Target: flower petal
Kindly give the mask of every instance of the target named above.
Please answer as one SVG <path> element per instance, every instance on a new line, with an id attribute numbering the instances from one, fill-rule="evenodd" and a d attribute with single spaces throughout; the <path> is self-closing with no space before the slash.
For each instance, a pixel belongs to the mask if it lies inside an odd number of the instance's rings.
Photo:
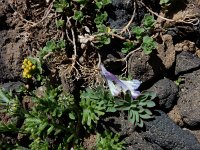
<path id="1" fill-rule="evenodd" d="M 131 95 L 133 99 L 136 99 L 140 94 L 140 92 L 138 91 L 131 91 Z"/>
<path id="2" fill-rule="evenodd" d="M 138 95 L 139 97 L 140 92 L 135 90 L 140 86 L 141 82 L 139 80 L 135 80 L 127 81 L 118 79 L 117 77 L 108 71 L 107 71 L 103 65 L 99 66 L 101 67 L 101 71 L 102 75 L 106 78 L 108 85 L 112 95 L 114 96 L 118 96 L 121 92 L 126 93 L 128 91 L 130 91 L 132 96 L 135 99 Z"/>
<path id="3" fill-rule="evenodd" d="M 114 84 L 112 81 L 108 80 L 107 79 L 108 85 L 112 95 L 114 96 L 118 96 L 121 92 L 121 88 L 119 86 L 115 85 Z"/>
<path id="4" fill-rule="evenodd" d="M 141 82 L 138 80 L 124 81 L 126 80 L 119 80 L 124 83 L 122 84 L 125 84 L 130 91 L 138 89 L 139 85 L 140 87 Z"/>

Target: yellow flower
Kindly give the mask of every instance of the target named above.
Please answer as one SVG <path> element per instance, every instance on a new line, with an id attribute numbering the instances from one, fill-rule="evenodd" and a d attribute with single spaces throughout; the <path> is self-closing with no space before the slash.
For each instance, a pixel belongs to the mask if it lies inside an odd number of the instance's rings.
<path id="1" fill-rule="evenodd" d="M 34 64 L 32 67 L 32 69 L 33 71 L 36 67 Z"/>
<path id="2" fill-rule="evenodd" d="M 110 27 L 107 27 L 107 32 L 110 33 L 111 31 Z"/>
<path id="3" fill-rule="evenodd" d="M 32 63 L 29 59 L 27 63 L 29 66 L 32 65 Z"/>
<path id="4" fill-rule="evenodd" d="M 25 69 L 25 65 L 22 65 L 22 69 Z"/>
<path id="5" fill-rule="evenodd" d="M 23 60 L 25 61 L 22 63 L 27 63 L 28 59 L 27 58 Z"/>
<path id="6" fill-rule="evenodd" d="M 34 70 L 36 69 L 36 65 L 34 65 L 31 61 L 26 58 L 27 59 L 24 59 L 22 67 L 23 71 L 22 76 L 25 78 L 31 78 Z"/>
<path id="7" fill-rule="evenodd" d="M 27 78 L 31 78 L 31 75 L 29 74 L 28 73 Z"/>

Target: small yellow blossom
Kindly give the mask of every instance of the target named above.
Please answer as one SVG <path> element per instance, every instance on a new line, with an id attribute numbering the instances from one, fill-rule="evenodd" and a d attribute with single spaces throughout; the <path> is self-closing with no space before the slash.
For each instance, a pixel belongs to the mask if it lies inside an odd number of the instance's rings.
<path id="1" fill-rule="evenodd" d="M 107 32 L 110 33 L 111 31 L 110 27 L 107 27 Z"/>
<path id="2" fill-rule="evenodd" d="M 36 68 L 36 65 L 31 62 L 31 61 L 26 58 L 26 60 L 25 58 L 22 65 L 23 73 L 22 74 L 23 78 L 31 78 Z"/>

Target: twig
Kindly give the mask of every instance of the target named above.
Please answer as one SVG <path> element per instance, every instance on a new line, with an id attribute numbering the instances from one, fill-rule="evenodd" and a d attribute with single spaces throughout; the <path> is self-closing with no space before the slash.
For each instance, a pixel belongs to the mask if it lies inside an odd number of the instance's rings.
<path id="1" fill-rule="evenodd" d="M 98 52 L 98 56 L 99 62 L 98 60 L 97 68 L 100 68 L 101 62 L 101 57 L 99 53 Z"/>
<path id="2" fill-rule="evenodd" d="M 75 37 L 74 32 L 72 28 L 71 29 L 73 41 L 73 45 L 74 53 L 75 60 L 77 56 L 77 51 Z"/>
<path id="3" fill-rule="evenodd" d="M 131 18 L 127 25 L 123 28 L 121 32 L 120 31 L 121 34 L 128 30 L 129 27 L 133 21 L 134 18 L 136 13 L 136 2 L 134 0 L 134 10 Z"/>
<path id="4" fill-rule="evenodd" d="M 166 18 L 161 16 L 155 12 L 154 12 L 141 1 L 137 1 L 140 3 L 145 7 L 146 7 L 146 8 L 149 12 L 162 19 L 168 21 L 173 22 L 177 22 L 175 20 Z"/>
<path id="5" fill-rule="evenodd" d="M 53 6 L 53 4 L 54 0 L 48 7 L 47 10 L 46 10 L 44 15 L 42 19 L 36 23 L 36 22 L 29 21 L 25 19 L 24 18 L 19 12 L 16 12 L 18 11 L 14 9 L 10 3 L 10 6 L 18 15 L 19 15 L 20 19 L 24 21 L 29 24 L 32 24 L 29 26 L 33 27 L 37 26 L 37 25 L 45 20 L 48 16 Z"/>
<path id="6" fill-rule="evenodd" d="M 199 24 L 200 22 L 200 20 L 198 18 L 194 19 L 189 20 L 191 21 L 177 20 L 178 21 L 175 20 L 166 18 L 161 16 L 157 13 L 153 11 L 148 7 L 141 1 L 138 2 L 141 3 L 145 8 L 146 6 L 146 8 L 149 12 L 162 19 L 170 22 L 180 23 L 191 24 L 195 26 Z M 198 21 L 196 23 L 192 23 L 195 21 Z"/>

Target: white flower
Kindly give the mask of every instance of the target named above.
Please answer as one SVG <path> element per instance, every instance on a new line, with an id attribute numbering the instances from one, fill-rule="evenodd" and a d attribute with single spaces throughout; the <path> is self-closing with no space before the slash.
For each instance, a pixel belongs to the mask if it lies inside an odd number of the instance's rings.
<path id="1" fill-rule="evenodd" d="M 134 99 L 138 97 L 140 94 L 139 90 L 138 92 L 137 90 L 141 83 L 139 80 L 133 80 L 127 81 L 118 79 L 116 76 L 111 73 L 107 71 L 103 65 L 99 66 L 101 67 L 101 71 L 102 75 L 106 78 L 108 85 L 112 95 L 114 96 L 118 96 L 121 92 L 126 93 L 128 91 L 130 91 L 132 96 Z"/>

